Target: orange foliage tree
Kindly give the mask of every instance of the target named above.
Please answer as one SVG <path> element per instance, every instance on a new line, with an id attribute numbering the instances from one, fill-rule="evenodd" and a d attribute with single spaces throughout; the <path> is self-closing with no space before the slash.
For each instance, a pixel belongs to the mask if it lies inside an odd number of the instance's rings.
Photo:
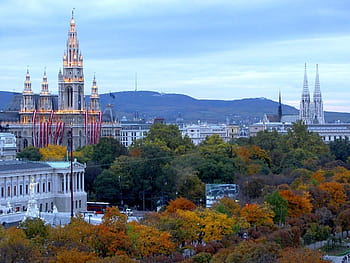
<path id="1" fill-rule="evenodd" d="M 278 263 L 292 263 L 290 262 L 297 263 L 326 263 L 330 261 L 324 260 L 322 259 L 322 255 L 319 251 L 315 250 L 311 250 L 306 248 L 287 248 L 280 251 L 280 258 L 278 259 Z"/>
<path id="2" fill-rule="evenodd" d="M 164 231 L 160 231 L 152 227 L 146 226 L 134 221 L 128 224 L 128 234 L 131 240 L 131 243 L 136 255 L 140 258 L 145 258 L 154 256 L 159 255 L 168 255 L 172 253 L 175 249 L 175 245 L 171 242 L 170 238 L 170 234 Z"/>
<path id="3" fill-rule="evenodd" d="M 104 257 L 106 256 L 123 255 L 128 253 L 132 253 L 131 240 L 127 233 L 127 216 L 121 213 L 117 207 L 107 208 L 102 219 L 102 223 L 97 226 L 98 231 L 95 242 L 95 246 L 98 254 Z"/>
<path id="4" fill-rule="evenodd" d="M 312 174 L 311 179 L 316 181 L 317 183 L 321 183 L 325 181 L 325 175 L 324 177 L 325 172 L 326 171 L 324 171 L 320 169 L 318 170 Z"/>
<path id="5" fill-rule="evenodd" d="M 336 182 L 327 182 L 319 184 L 319 187 L 321 190 L 327 192 L 329 195 L 329 199 L 328 201 L 330 205 L 335 207 L 337 208 L 342 204 L 346 203 L 346 198 L 347 198 L 344 190 L 344 186 L 340 183 Z"/>
<path id="6" fill-rule="evenodd" d="M 175 211 L 179 209 L 184 210 L 192 210 L 196 209 L 196 205 L 188 199 L 184 198 L 180 197 L 182 198 L 176 198 L 175 200 L 171 200 L 169 203 L 169 204 L 166 209 L 167 212 L 172 213 L 177 212 Z"/>
<path id="7" fill-rule="evenodd" d="M 240 213 L 242 217 L 244 217 L 248 223 L 252 226 L 255 225 L 257 226 L 262 225 L 272 225 L 273 223 L 273 219 L 275 214 L 270 207 L 264 204 L 265 205 L 252 204 L 248 204 L 242 208 Z"/>
<path id="8" fill-rule="evenodd" d="M 287 200 L 288 204 L 288 216 L 293 217 L 299 217 L 304 214 L 309 213 L 312 211 L 312 205 L 309 198 L 309 194 L 307 192 L 303 195 L 298 195 L 294 194 L 291 190 L 282 190 L 281 189 L 280 194 L 283 198 Z"/>

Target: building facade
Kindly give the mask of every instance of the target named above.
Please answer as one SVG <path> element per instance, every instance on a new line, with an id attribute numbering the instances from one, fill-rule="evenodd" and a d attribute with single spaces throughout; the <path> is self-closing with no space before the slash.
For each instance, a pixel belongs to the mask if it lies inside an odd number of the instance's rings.
<path id="1" fill-rule="evenodd" d="M 313 100 L 311 102 L 310 96 L 307 77 L 306 64 L 305 65 L 304 78 L 302 95 L 300 103 L 300 109 L 299 118 L 306 124 L 323 124 L 325 123 L 322 97 L 320 87 L 319 74 L 318 69 L 318 65 L 316 65 L 316 72 L 315 87 L 313 96 Z"/>
<path id="2" fill-rule="evenodd" d="M 58 212 L 70 212 L 70 162 L 33 162 L 13 160 L 11 161 L 0 161 L 0 214 L 5 212 L 10 208 L 15 211 L 22 212 L 27 210 L 28 202 L 30 193 L 29 188 L 32 177 L 36 185 L 34 197 L 37 201 L 40 212 L 52 212 L 56 205 Z M 86 211 L 87 194 L 84 190 L 84 176 L 85 166 L 74 161 L 73 166 L 73 205 L 74 212 Z"/>
<path id="3" fill-rule="evenodd" d="M 49 144 L 66 145 L 72 140 L 73 149 L 89 144 L 96 144 L 103 134 L 119 139 L 120 133 L 120 124 L 116 121 L 102 121 L 102 115 L 97 83 L 95 75 L 92 82 L 89 104 L 85 103 L 85 86 L 83 61 L 83 57 L 80 50 L 75 21 L 72 12 L 66 47 L 63 57 L 63 65 L 58 74 L 58 95 L 54 95 L 50 94 L 46 71 L 44 71 L 40 94 L 34 94 L 32 88 L 31 77 L 28 68 L 25 78 L 19 113 L 19 120 L 16 122 L 10 122 L 2 121 L 2 125 L 10 124 L 8 131 L 15 134 L 17 138 L 17 149 L 20 150 L 30 145 L 37 147 L 45 147 Z"/>

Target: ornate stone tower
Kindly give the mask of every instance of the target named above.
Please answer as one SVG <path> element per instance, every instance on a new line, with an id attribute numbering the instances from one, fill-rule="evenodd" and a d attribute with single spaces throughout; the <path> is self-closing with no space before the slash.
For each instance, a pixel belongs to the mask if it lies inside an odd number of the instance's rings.
<path id="1" fill-rule="evenodd" d="M 305 64 L 304 81 L 303 86 L 303 90 L 300 105 L 300 118 L 304 123 L 305 124 L 309 124 L 311 123 L 311 119 L 310 100 L 310 95 L 308 85 L 307 75 L 306 68 L 306 62 Z"/>
<path id="2" fill-rule="evenodd" d="M 29 123 L 32 121 L 30 117 L 35 109 L 34 96 L 33 92 L 31 88 L 31 82 L 30 78 L 29 69 L 27 69 L 25 82 L 24 83 L 24 90 L 22 94 L 21 109 L 20 108 L 21 116 L 21 121 L 24 123 Z"/>
<path id="3" fill-rule="evenodd" d="M 40 98 L 40 108 L 39 106 L 40 111 L 51 111 L 53 110 L 52 103 L 52 99 L 50 93 L 48 89 L 48 83 L 46 73 L 46 69 L 44 72 L 43 79 L 41 87 Z"/>
<path id="4" fill-rule="evenodd" d="M 98 88 L 96 84 L 96 79 L 94 74 L 94 76 L 93 83 L 91 88 L 90 105 L 90 111 L 95 112 L 99 112 L 101 110 L 100 103 L 99 99 Z"/>
<path id="5" fill-rule="evenodd" d="M 322 95 L 321 94 L 319 77 L 318 66 L 318 64 L 316 64 L 316 73 L 315 88 L 313 96 L 313 123 L 316 124 L 323 124 L 325 123 L 323 107 Z"/>
<path id="6" fill-rule="evenodd" d="M 77 34 L 73 10 L 72 13 L 72 17 L 70 21 L 70 28 L 68 34 L 68 38 L 65 52 L 63 56 L 63 72 L 60 71 L 58 75 L 58 85 L 59 89 L 58 106 L 59 111 L 70 111 L 74 112 L 84 110 L 84 86 L 83 63 L 83 57 L 79 50 L 79 42 L 77 38 Z"/>

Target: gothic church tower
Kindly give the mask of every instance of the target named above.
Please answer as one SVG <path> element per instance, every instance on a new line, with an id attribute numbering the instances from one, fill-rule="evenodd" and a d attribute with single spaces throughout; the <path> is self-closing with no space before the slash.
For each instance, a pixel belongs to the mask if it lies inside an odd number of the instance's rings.
<path id="1" fill-rule="evenodd" d="M 322 97 L 320 87 L 319 75 L 318 68 L 318 64 L 316 64 L 316 73 L 315 88 L 313 96 L 313 123 L 316 124 L 324 124 L 325 122 L 324 116 L 323 105 Z"/>
<path id="2" fill-rule="evenodd" d="M 68 38 L 65 52 L 63 58 L 63 72 L 59 71 L 58 78 L 59 93 L 58 100 L 58 109 L 61 111 L 80 111 L 84 110 L 84 86 L 83 63 L 83 57 L 79 50 L 79 43 L 77 37 L 77 33 L 75 23 L 74 14 L 72 10 L 72 17 L 70 23 L 70 29 L 68 33 Z"/>
<path id="3" fill-rule="evenodd" d="M 307 75 L 306 68 L 306 62 L 305 64 L 304 81 L 303 86 L 303 90 L 300 105 L 300 114 L 299 118 L 303 121 L 304 124 L 311 124 L 311 118 L 310 99 L 310 95 L 308 85 Z"/>

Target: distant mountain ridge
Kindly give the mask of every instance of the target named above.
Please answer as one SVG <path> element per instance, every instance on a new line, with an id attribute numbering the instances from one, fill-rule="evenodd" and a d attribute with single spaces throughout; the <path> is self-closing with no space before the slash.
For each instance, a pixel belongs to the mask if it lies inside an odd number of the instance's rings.
<path id="1" fill-rule="evenodd" d="M 278 103 L 269 99 L 263 98 L 250 98 L 235 100 L 204 100 L 196 99 L 186 95 L 180 94 L 166 94 L 150 91 L 124 91 L 102 94 L 100 94 L 100 101 L 103 110 L 107 104 L 113 104 L 114 109 L 119 119 L 124 116 L 128 119 L 132 119 L 136 113 L 142 118 L 147 120 L 159 117 L 163 118 L 168 122 L 174 122 L 180 115 L 184 122 L 196 122 L 198 121 L 214 123 L 223 122 L 251 123 L 256 122 L 262 119 L 264 114 L 277 114 Z M 13 110 L 20 107 L 18 99 L 11 101 L 15 94 L 19 93 L 0 91 L 0 100 L 7 103 L 0 104 L 0 110 L 6 110 L 10 107 Z M 350 122 L 350 113 L 325 112 L 325 117 L 327 122 L 333 122 L 337 120 L 344 122 Z M 297 109 L 291 106 L 283 104 L 282 111 L 284 115 L 292 115 L 300 113 Z M 86 103 L 89 103 L 89 96 L 86 96 Z"/>

